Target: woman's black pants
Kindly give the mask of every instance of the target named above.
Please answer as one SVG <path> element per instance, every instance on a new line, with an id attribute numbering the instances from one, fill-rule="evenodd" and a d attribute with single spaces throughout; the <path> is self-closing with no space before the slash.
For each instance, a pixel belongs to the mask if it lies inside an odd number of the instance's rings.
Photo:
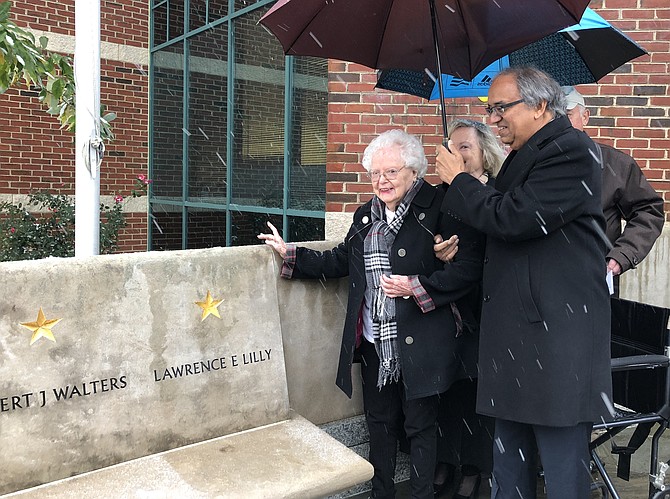
<path id="1" fill-rule="evenodd" d="M 394 479 L 398 439 L 402 436 L 403 414 L 404 416 L 404 428 L 410 447 L 410 475 L 411 497 L 415 499 L 432 499 L 434 495 L 432 486 L 435 467 L 437 442 L 436 437 L 438 402 L 438 395 L 411 400 L 406 399 L 402 377 L 398 382 L 385 385 L 381 390 L 377 386 L 379 360 L 374 345 L 364 339 L 360 347 L 364 407 L 370 438 L 369 460 L 374 468 L 374 476 L 372 480 L 372 498 L 379 499 L 395 498 Z"/>

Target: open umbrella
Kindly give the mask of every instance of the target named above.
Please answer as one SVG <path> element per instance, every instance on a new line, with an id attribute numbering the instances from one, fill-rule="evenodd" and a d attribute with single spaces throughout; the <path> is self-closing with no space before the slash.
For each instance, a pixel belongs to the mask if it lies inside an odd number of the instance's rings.
<path id="1" fill-rule="evenodd" d="M 587 8 L 579 24 L 574 25 L 552 34 L 517 50 L 502 58 L 495 61 L 470 80 L 447 74 L 442 74 L 443 97 L 477 97 L 486 95 L 493 77 L 504 68 L 525 65 L 532 65 L 547 72 L 563 86 L 594 83 L 607 74 L 629 61 L 647 53 L 643 48 L 605 20 L 591 9 Z M 440 97 L 439 85 L 435 83 L 435 77 L 424 72 L 401 69 L 379 70 L 377 87 L 406 93 L 432 100 Z"/>
<path id="2" fill-rule="evenodd" d="M 436 5 L 434 0 L 279 0 L 260 20 L 261 24 L 277 37 L 287 55 L 304 55 L 331 58 L 354 62 L 376 69 L 404 68 L 422 71 L 426 69 L 434 74 L 448 73 L 469 80 L 495 60 L 517 49 L 578 21 L 589 2 L 588 0 L 445 0 Z M 443 99 L 441 97 L 442 123 L 446 138 L 446 116 Z"/>

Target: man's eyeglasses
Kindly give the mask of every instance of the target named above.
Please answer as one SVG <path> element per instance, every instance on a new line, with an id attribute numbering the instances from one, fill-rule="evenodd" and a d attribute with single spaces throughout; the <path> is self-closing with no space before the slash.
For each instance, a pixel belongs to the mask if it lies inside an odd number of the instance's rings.
<path id="1" fill-rule="evenodd" d="M 379 181 L 382 175 L 388 180 L 392 180 L 396 179 L 400 171 L 407 166 L 404 166 L 400 168 L 393 168 L 383 171 L 372 171 L 367 174 L 372 181 Z"/>
<path id="2" fill-rule="evenodd" d="M 498 115 L 498 116 L 502 116 L 507 109 L 516 105 L 524 102 L 524 98 L 519 100 L 515 101 L 509 103 L 492 106 L 485 106 L 485 109 L 488 115 L 490 116 L 494 113 Z"/>

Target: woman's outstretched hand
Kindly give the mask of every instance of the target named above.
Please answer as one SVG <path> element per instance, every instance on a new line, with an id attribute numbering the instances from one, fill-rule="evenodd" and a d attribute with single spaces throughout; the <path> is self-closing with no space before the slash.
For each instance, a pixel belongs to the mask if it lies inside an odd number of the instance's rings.
<path id="1" fill-rule="evenodd" d="M 269 245 L 285 260 L 287 250 L 285 241 L 283 239 L 279 234 L 276 228 L 268 220 L 267 225 L 271 229 L 272 234 L 266 234 L 262 233 L 257 235 L 258 239 L 264 240 L 265 244 Z"/>

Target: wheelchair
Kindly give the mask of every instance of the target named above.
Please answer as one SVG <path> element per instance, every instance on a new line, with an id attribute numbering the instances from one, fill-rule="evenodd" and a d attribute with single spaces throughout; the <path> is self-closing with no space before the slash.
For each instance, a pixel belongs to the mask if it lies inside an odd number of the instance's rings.
<path id="1" fill-rule="evenodd" d="M 646 440 L 652 429 L 656 427 L 651 440 L 649 478 L 649 499 L 670 498 L 670 485 L 666 485 L 666 474 L 670 475 L 670 462 L 659 461 L 659 440 L 670 424 L 670 336 L 668 328 L 669 309 L 612 297 L 611 322 L 612 377 L 613 383 L 613 420 L 594 424 L 594 435 L 590 448 L 592 463 L 602 478 L 594 483 L 592 489 L 599 489 L 605 499 L 621 499 L 599 454 L 606 443 L 610 442 L 610 452 L 618 456 L 617 477 L 627 481 L 630 477 L 630 462 L 632 456 Z M 628 444 L 622 446 L 615 444 L 613 438 L 629 427 L 635 427 Z"/>

